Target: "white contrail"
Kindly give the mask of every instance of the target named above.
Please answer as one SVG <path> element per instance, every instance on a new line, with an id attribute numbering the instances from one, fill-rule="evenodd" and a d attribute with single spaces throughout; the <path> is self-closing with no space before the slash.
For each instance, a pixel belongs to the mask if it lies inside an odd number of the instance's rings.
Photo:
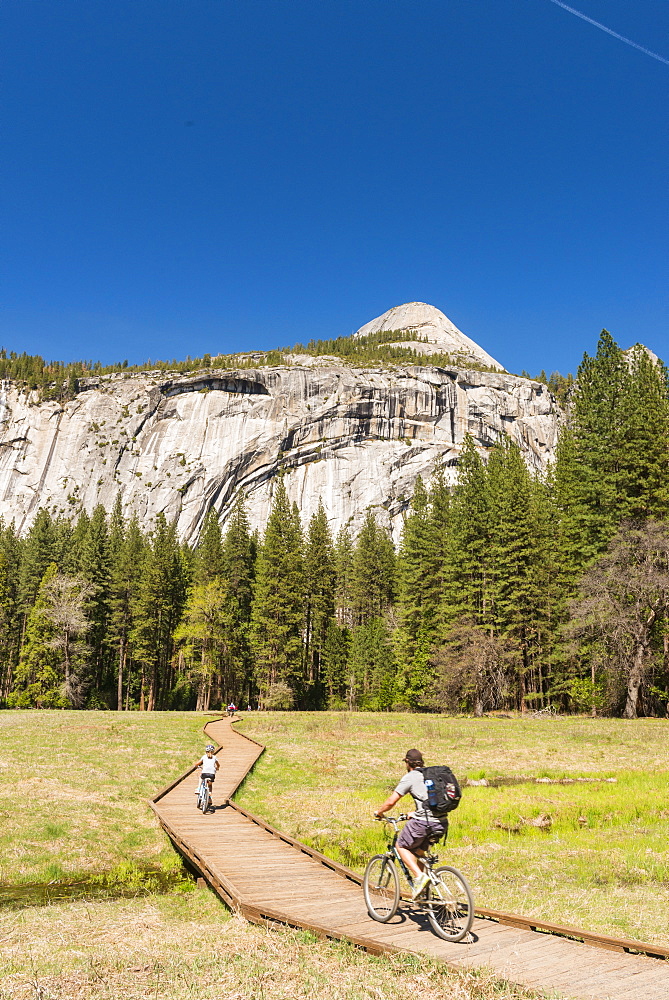
<path id="1" fill-rule="evenodd" d="M 669 66 L 669 60 L 622 35 L 618 33 L 570 6 L 560 0 L 551 0 L 553 3 L 576 16 L 600 29 L 613 37 L 623 42 L 665 64 Z"/>

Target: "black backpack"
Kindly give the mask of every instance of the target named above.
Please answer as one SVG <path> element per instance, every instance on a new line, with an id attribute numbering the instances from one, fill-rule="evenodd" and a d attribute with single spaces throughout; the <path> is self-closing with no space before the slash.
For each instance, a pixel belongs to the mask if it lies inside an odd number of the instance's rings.
<path id="1" fill-rule="evenodd" d="M 447 813 L 457 808 L 461 799 L 461 790 L 457 780 L 451 769 L 443 764 L 420 768 L 427 788 L 428 794 L 427 804 L 431 812 L 438 815 Z"/>

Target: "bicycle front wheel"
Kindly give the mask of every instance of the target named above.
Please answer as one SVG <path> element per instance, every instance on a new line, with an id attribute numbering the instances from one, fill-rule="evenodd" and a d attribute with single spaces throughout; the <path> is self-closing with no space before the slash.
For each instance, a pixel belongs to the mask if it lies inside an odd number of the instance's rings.
<path id="1" fill-rule="evenodd" d="M 436 934 L 446 941 L 457 942 L 466 937 L 472 926 L 474 915 L 473 897 L 465 877 L 453 867 L 445 866 L 435 869 L 433 873 L 438 880 L 437 886 L 430 881 L 426 889 L 427 915 L 431 925 Z"/>
<path id="2" fill-rule="evenodd" d="M 398 873 L 394 862 L 386 855 L 376 855 L 370 859 L 365 871 L 363 879 L 363 892 L 369 915 L 374 919 L 380 922 L 388 922 L 396 914 L 400 898 L 400 887 Z"/>

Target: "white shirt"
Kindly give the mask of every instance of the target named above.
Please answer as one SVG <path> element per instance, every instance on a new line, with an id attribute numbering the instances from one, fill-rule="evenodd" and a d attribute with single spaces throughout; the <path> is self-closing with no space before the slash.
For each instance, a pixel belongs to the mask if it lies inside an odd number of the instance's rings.
<path id="1" fill-rule="evenodd" d="M 202 768 L 202 773 L 205 774 L 215 775 L 217 761 L 215 756 L 209 757 L 206 753 L 202 758 L 200 763 Z"/>

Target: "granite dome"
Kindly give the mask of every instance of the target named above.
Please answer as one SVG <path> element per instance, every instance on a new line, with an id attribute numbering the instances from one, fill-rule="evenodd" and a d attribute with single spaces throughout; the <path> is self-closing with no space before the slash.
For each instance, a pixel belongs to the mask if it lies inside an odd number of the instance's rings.
<path id="1" fill-rule="evenodd" d="M 380 316 L 361 327 L 353 336 L 360 337 L 376 333 L 395 331 L 406 333 L 416 333 L 416 341 L 406 342 L 402 346 L 412 346 L 421 353 L 428 355 L 446 353 L 451 355 L 454 363 L 461 365 L 474 363 L 504 371 L 504 366 L 458 329 L 446 315 L 434 306 L 421 302 L 411 302 L 393 307 Z"/>

